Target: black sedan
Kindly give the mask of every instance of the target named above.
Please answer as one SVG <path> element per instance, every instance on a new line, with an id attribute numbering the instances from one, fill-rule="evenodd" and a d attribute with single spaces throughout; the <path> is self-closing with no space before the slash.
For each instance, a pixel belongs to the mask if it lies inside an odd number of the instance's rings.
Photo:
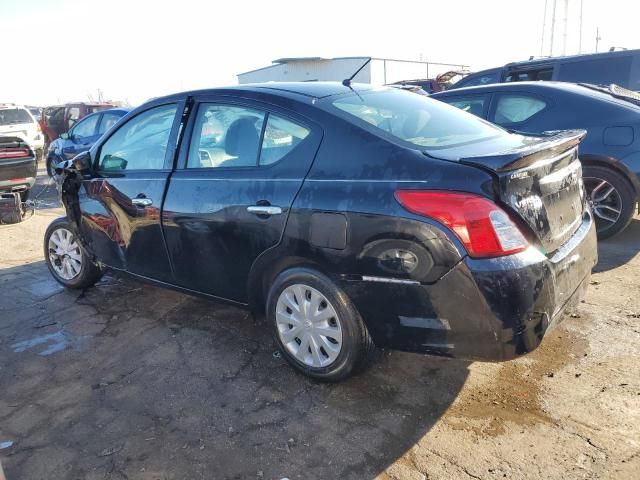
<path id="1" fill-rule="evenodd" d="M 265 319 L 285 357 L 298 370 L 321 380 L 339 380 L 367 363 L 375 346 L 472 359 L 505 360 L 535 349 L 549 326 L 583 295 L 596 259 L 596 230 L 584 192 L 577 149 L 584 132 L 570 131 L 541 136 L 518 136 L 435 100 L 396 89 L 328 83 L 282 83 L 187 92 L 152 100 L 131 112 L 87 152 L 66 163 L 62 194 L 68 216 L 49 225 L 44 241 L 45 258 L 55 279 L 69 288 L 89 288 L 108 267 L 163 286 L 244 306 Z"/>
<path id="2" fill-rule="evenodd" d="M 640 198 L 640 95 L 614 86 L 604 87 L 556 82 L 522 82 L 463 88 L 433 95 L 437 99 L 462 109 L 511 130 L 532 133 L 568 129 L 583 129 L 588 132 L 580 147 L 580 159 L 583 165 L 584 181 L 595 217 L 599 238 L 607 238 L 621 231 L 628 225 L 636 211 L 636 204 Z"/>

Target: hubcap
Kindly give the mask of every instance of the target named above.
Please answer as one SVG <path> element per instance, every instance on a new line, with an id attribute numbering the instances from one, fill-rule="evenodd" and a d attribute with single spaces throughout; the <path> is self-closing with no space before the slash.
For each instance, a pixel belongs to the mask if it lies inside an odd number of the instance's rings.
<path id="1" fill-rule="evenodd" d="M 592 209 L 598 223 L 605 228 L 615 223 L 619 220 L 622 210 L 622 200 L 618 191 L 608 182 L 602 179 L 593 177 L 584 177 L 585 186 Z"/>
<path id="2" fill-rule="evenodd" d="M 73 234 L 68 229 L 62 228 L 54 230 L 49 239 L 48 246 L 49 260 L 56 274 L 66 280 L 70 280 L 76 277 L 80 272 L 82 265 L 82 256 L 80 248 Z"/>
<path id="3" fill-rule="evenodd" d="M 338 316 L 334 308 L 325 296 L 314 288 L 301 284 L 295 284 L 288 287 L 280 294 L 276 307 L 276 321 L 279 338 L 286 349 L 301 362 L 311 367 L 324 367 L 333 363 L 339 355 L 342 345 L 342 330 Z"/>

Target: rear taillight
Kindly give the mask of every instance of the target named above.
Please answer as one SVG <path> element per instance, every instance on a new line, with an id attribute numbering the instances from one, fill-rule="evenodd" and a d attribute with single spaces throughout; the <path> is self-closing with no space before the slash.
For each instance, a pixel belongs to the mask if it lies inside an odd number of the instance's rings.
<path id="1" fill-rule="evenodd" d="M 528 243 L 518 228 L 505 212 L 494 203 L 483 197 L 473 194 L 443 191 L 426 191 L 402 190 L 395 193 L 396 198 L 403 207 L 413 213 L 432 218 L 442 223 L 452 230 L 464 245 L 471 257 L 496 257 L 516 253 L 524 250 L 528 247 Z"/>
<path id="2" fill-rule="evenodd" d="M 0 150 L 0 159 L 15 158 L 25 158 L 31 156 L 29 149 L 25 148 L 7 148 Z"/>

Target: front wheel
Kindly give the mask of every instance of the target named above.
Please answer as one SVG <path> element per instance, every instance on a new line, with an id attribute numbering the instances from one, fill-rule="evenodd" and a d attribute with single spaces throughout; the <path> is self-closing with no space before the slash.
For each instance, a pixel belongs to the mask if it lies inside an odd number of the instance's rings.
<path id="1" fill-rule="evenodd" d="M 102 269 L 91 260 L 75 236 L 69 223 L 66 218 L 60 218 L 51 223 L 46 231 L 44 239 L 44 254 L 46 263 L 54 279 L 66 287 L 76 289 L 83 289 L 94 285 L 103 275 Z"/>
<path id="2" fill-rule="evenodd" d="M 339 381 L 369 364 L 375 347 L 371 338 L 357 310 L 345 293 L 341 290 L 326 276 L 316 271 L 306 268 L 294 268 L 279 274 L 269 292 L 267 303 L 267 318 L 273 331 L 275 339 L 286 360 L 295 368 L 308 376 L 325 381 Z"/>
<path id="3" fill-rule="evenodd" d="M 607 167 L 595 166 L 584 166 L 583 171 L 583 179 L 585 187 L 596 221 L 597 234 L 599 239 L 606 239 L 624 230 L 630 222 L 634 214 L 637 199 L 632 187 L 625 177 Z"/>

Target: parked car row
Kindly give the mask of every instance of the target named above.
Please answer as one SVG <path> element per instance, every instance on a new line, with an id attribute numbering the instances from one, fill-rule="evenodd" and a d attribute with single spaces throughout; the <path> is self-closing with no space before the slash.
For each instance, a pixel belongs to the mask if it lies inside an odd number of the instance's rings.
<path id="1" fill-rule="evenodd" d="M 375 346 L 485 361 L 505 360 L 536 349 L 549 326 L 582 297 L 596 259 L 596 227 L 582 184 L 578 147 L 586 132 L 575 130 L 535 135 L 510 132 L 435 99 L 394 88 L 321 82 L 269 84 L 187 92 L 152 100 L 128 113 L 90 148 L 59 167 L 67 216 L 51 223 L 44 238 L 45 259 L 53 277 L 68 288 L 88 288 L 109 268 L 145 281 L 245 307 L 264 317 L 287 361 L 299 371 L 322 380 L 341 380 L 369 363 Z"/>
<path id="2" fill-rule="evenodd" d="M 586 189 L 596 220 L 599 238 L 607 238 L 623 230 L 637 211 L 636 205 L 640 199 L 640 96 L 624 89 L 613 87 L 600 87 L 587 84 L 580 85 L 561 82 L 520 82 L 496 84 L 449 90 L 431 96 L 510 130 L 535 134 L 553 130 L 582 129 L 588 133 L 580 145 L 580 157 L 583 167 L 583 177 Z"/>

